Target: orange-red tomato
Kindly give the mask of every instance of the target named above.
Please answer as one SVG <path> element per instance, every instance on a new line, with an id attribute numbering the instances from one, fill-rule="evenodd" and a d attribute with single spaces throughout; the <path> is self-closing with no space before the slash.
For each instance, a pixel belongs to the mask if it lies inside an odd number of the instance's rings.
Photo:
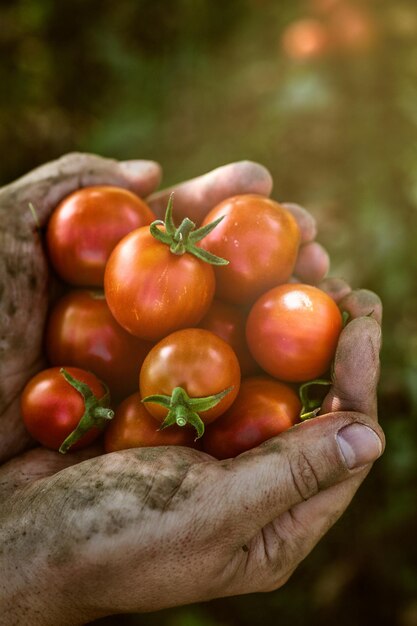
<path id="1" fill-rule="evenodd" d="M 207 330 L 194 328 L 176 331 L 166 337 L 153 347 L 145 359 L 140 374 L 140 389 L 141 397 L 158 394 L 171 395 L 175 387 L 182 387 L 191 398 L 199 398 L 215 395 L 232 386 L 228 394 L 222 398 L 216 406 L 201 413 L 200 418 L 206 424 L 212 422 L 232 404 L 238 392 L 240 384 L 240 369 L 238 360 L 232 348 L 221 338 Z M 153 417 L 162 422 L 167 414 L 167 409 L 155 403 L 148 402 L 146 407 Z"/>
<path id="2" fill-rule="evenodd" d="M 156 217 L 146 203 L 133 193 L 123 188 L 108 186 L 96 186 L 81 189 L 74 192 L 61 201 L 52 214 L 47 227 L 47 244 L 50 261 L 60 277 L 70 284 L 78 286 L 102 286 L 106 261 L 115 246 L 129 231 L 151 223 Z"/>
<path id="3" fill-rule="evenodd" d="M 69 292 L 57 302 L 51 312 L 47 323 L 45 343 L 47 355 L 52 366 L 66 364 L 92 371 L 109 386 L 112 400 L 120 401 L 136 390 L 140 368 L 146 355 L 152 347 L 152 343 L 133 337 L 118 324 L 110 312 L 103 293 L 85 290 L 75 290 Z"/>
<path id="4" fill-rule="evenodd" d="M 329 368 L 334 355 L 342 325 L 342 316 L 335 302 L 324 292 L 314 286 L 299 284 L 285 284 L 274 288 L 267 292 L 254 304 L 248 317 L 246 332 L 249 348 L 255 359 L 266 372 L 281 380 L 292 382 L 298 382 L 312 380 L 325 373 Z"/>
<path id="5" fill-rule="evenodd" d="M 194 447 L 195 430 L 190 427 L 180 427 L 175 425 L 159 431 L 160 423 L 152 417 L 143 404 L 139 393 L 134 393 L 124 400 L 118 407 L 113 418 L 106 430 L 104 440 L 105 452 L 111 452 L 130 448 L 172 445 Z"/>
<path id="6" fill-rule="evenodd" d="M 24 388 L 21 398 L 21 412 L 26 428 L 35 440 L 47 447 L 54 450 L 58 450 L 63 442 L 78 425 L 85 412 L 85 403 L 81 394 L 61 375 L 59 367 L 53 367 L 40 372 L 31 379 Z M 66 371 L 77 380 L 88 385 L 95 396 L 100 399 L 106 395 L 107 391 L 102 383 L 94 374 L 75 367 L 65 367 Z M 93 427 L 70 447 L 72 451 L 86 447 L 100 435 L 102 429 Z"/>
<path id="7" fill-rule="evenodd" d="M 253 374 L 259 370 L 259 366 L 253 358 L 249 351 L 247 344 L 245 331 L 247 314 L 245 310 L 232 304 L 215 299 L 212 303 L 209 310 L 200 323 L 199 327 L 209 330 L 223 339 L 232 347 L 239 361 L 242 376 L 246 376 Z"/>
<path id="8" fill-rule="evenodd" d="M 225 218 L 201 241 L 200 246 L 212 253 L 228 260 L 230 265 L 215 267 L 216 281 L 216 294 L 219 299 L 238 304 L 252 302 L 264 292 L 274 286 L 285 282 L 290 278 L 296 261 L 300 238 L 299 228 L 294 218 L 286 209 L 276 202 L 264 196 L 252 194 L 246 194 L 232 197 L 220 203 L 204 218 L 203 226 L 222 216 Z"/>
<path id="9" fill-rule="evenodd" d="M 255 447 L 286 430 L 299 421 L 301 403 L 295 391 L 289 386 L 266 376 L 257 376 L 242 380 L 239 393 L 231 407 L 217 420 L 207 427 L 203 439 L 203 450 L 219 459 L 223 459 L 233 457 Z"/>
<path id="10" fill-rule="evenodd" d="M 116 247 L 110 257 L 106 267 L 104 284 L 106 297 L 110 310 L 120 325 L 132 334 L 144 339 L 158 340 L 175 330 L 197 325 L 208 309 L 214 296 L 215 280 L 213 267 L 189 253 L 178 255 L 172 253 L 168 246 L 154 238 L 146 226 L 134 231 L 125 237 Z"/>
<path id="11" fill-rule="evenodd" d="M 287 57 L 297 60 L 303 60 L 321 57 L 325 55 L 329 50 L 330 39 L 326 25 L 322 24 L 319 20 L 311 18 L 305 18 L 292 23 L 284 31 L 281 42 L 283 50 Z"/>

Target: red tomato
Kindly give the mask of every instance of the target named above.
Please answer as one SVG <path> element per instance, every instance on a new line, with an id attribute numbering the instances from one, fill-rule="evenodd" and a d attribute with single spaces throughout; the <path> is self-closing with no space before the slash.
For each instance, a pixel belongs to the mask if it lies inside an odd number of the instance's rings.
<path id="1" fill-rule="evenodd" d="M 131 192 L 122 188 L 107 186 L 98 186 L 81 189 L 72 193 L 59 204 L 52 214 L 47 227 L 47 246 L 51 263 L 60 277 L 70 284 L 81 286 L 102 286 L 106 261 L 116 244 L 129 232 L 137 228 L 151 223 L 156 217 L 144 201 Z"/>
<path id="2" fill-rule="evenodd" d="M 234 403 L 217 421 L 207 427 L 203 440 L 203 450 L 219 459 L 234 457 L 261 444 L 268 439 L 279 434 L 298 422 L 301 408 L 301 403 L 296 393 L 290 386 L 265 376 L 247 378 L 242 381 L 239 393 Z"/>
<path id="3" fill-rule="evenodd" d="M 58 450 L 63 442 L 78 425 L 85 411 L 85 404 L 82 395 L 61 375 L 59 367 L 53 367 L 42 371 L 33 377 L 24 388 L 21 398 L 21 412 L 26 428 L 35 440 L 47 447 L 54 450 Z M 88 385 L 96 398 L 101 399 L 106 395 L 107 391 L 104 386 L 94 374 L 75 367 L 65 367 L 68 373 L 79 381 Z M 93 427 L 72 446 L 71 451 L 86 447 L 101 434 L 102 428 Z"/>
<path id="4" fill-rule="evenodd" d="M 176 425 L 159 431 L 160 423 L 154 419 L 146 409 L 142 402 L 139 393 L 135 393 L 124 400 L 116 410 L 115 416 L 106 429 L 104 443 L 106 453 L 129 448 L 174 445 L 194 447 L 195 431 L 189 427 L 181 428 Z"/>
<path id="5" fill-rule="evenodd" d="M 209 330 L 223 339 L 233 348 L 239 361 L 242 376 L 246 376 L 254 373 L 260 369 L 250 353 L 247 345 L 245 331 L 247 313 L 240 307 L 214 299 L 207 313 L 201 321 L 199 327 Z"/>
<path id="6" fill-rule="evenodd" d="M 103 294 L 99 292 L 92 292 L 85 290 L 75 290 L 68 293 L 57 302 L 50 315 L 47 325 L 45 344 L 48 357 L 52 365 L 67 364 L 92 371 L 109 386 L 112 400 L 118 401 L 125 398 L 137 389 L 137 381 L 142 363 L 153 344 L 133 337 L 118 324 L 110 312 Z"/>
<path id="7" fill-rule="evenodd" d="M 215 395 L 232 386 L 228 394 L 222 398 L 216 406 L 201 413 L 200 417 L 205 424 L 212 422 L 232 404 L 238 392 L 240 384 L 240 370 L 238 360 L 232 348 L 218 336 L 204 329 L 191 328 L 175 332 L 166 337 L 153 347 L 145 359 L 140 374 L 140 389 L 141 397 L 157 394 L 171 395 L 175 387 L 181 387 L 192 398 L 199 398 Z M 153 417 L 162 422 L 168 413 L 167 409 L 155 403 L 147 403 L 146 407 Z"/>
<path id="8" fill-rule="evenodd" d="M 327 371 L 333 358 L 342 326 L 342 316 L 335 302 L 324 292 L 313 286 L 301 284 L 285 284 L 272 289 L 259 298 L 252 308 L 248 318 L 246 331 L 249 348 L 255 359 L 266 372 L 281 380 L 292 382 L 308 381 L 316 378 Z"/>
<path id="9" fill-rule="evenodd" d="M 197 325 L 208 309 L 214 296 L 215 282 L 213 267 L 189 253 L 178 255 L 171 252 L 169 247 L 152 236 L 147 226 L 134 231 L 125 237 L 116 247 L 110 257 L 106 267 L 104 284 L 106 297 L 110 310 L 121 326 L 137 337 L 150 340 L 158 340 L 175 330 Z"/>
<path id="10" fill-rule="evenodd" d="M 264 292 L 274 286 L 287 281 L 291 275 L 296 261 L 300 238 L 299 228 L 293 216 L 283 207 L 269 198 L 253 194 L 231 197 L 218 205 L 204 218 L 203 226 L 224 215 L 223 220 L 201 241 L 200 246 L 212 253 L 228 260 L 230 265 L 215 268 L 216 280 L 216 295 L 220 299 L 239 304 L 253 301 Z"/>

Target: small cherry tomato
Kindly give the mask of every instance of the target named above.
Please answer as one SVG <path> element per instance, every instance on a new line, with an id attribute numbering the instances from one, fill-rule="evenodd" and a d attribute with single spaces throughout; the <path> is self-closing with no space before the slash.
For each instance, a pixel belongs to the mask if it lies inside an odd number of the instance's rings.
<path id="1" fill-rule="evenodd" d="M 172 218 L 172 195 L 166 213 L 165 222 L 158 220 L 152 223 L 150 228 L 144 227 L 129 234 L 117 245 L 110 257 L 106 267 L 104 284 L 106 297 L 110 310 L 120 325 L 133 335 L 148 340 L 157 340 L 176 330 L 193 326 L 199 322 L 207 311 L 214 296 L 215 280 L 212 263 L 224 263 L 228 262 L 201 249 L 195 244 L 216 226 L 216 222 L 203 229 L 195 230 L 195 225 L 187 217 L 177 229 Z"/>
<path id="2" fill-rule="evenodd" d="M 113 419 L 106 430 L 104 440 L 105 452 L 111 452 L 131 448 L 173 445 L 194 447 L 195 432 L 191 427 L 181 428 L 175 424 L 170 428 L 159 430 L 160 422 L 154 419 L 146 409 L 141 400 L 139 393 L 134 393 L 127 398 L 118 406 Z"/>
<path id="3" fill-rule="evenodd" d="M 77 190 L 62 200 L 52 214 L 48 224 L 46 237 L 49 257 L 54 268 L 59 276 L 68 283 L 79 286 L 103 286 L 105 264 L 114 247 L 126 234 L 135 229 L 151 223 L 156 217 L 144 201 L 131 192 L 123 188 L 108 186 L 96 186 Z"/>
<path id="4" fill-rule="evenodd" d="M 266 376 L 257 376 L 242 380 L 239 393 L 231 407 L 216 421 L 207 427 L 203 440 L 203 450 L 219 459 L 230 458 L 255 447 L 286 430 L 299 421 L 299 415 L 301 408 L 301 403 L 295 391 L 289 386 Z"/>
<path id="5" fill-rule="evenodd" d="M 239 361 L 242 376 L 246 376 L 256 373 L 260 368 L 250 353 L 247 344 L 245 331 L 247 314 L 245 310 L 232 304 L 215 299 L 212 303 L 209 310 L 200 323 L 199 327 L 209 330 L 223 339 L 233 348 Z"/>
<path id="6" fill-rule="evenodd" d="M 196 325 L 208 309 L 214 295 L 215 283 L 213 267 L 188 254 L 177 256 L 171 253 L 169 248 L 151 235 L 148 228 L 144 227 L 133 231 L 120 242 L 111 255 L 106 268 L 105 277 L 105 293 L 110 310 L 120 325 L 133 335 L 148 340 L 157 340 L 177 329 Z"/>
<path id="7" fill-rule="evenodd" d="M 25 426 L 34 439 L 48 448 L 65 452 L 70 446 L 72 451 L 86 447 L 99 436 L 106 421 L 112 418 L 113 412 L 109 407 L 110 400 L 108 392 L 105 386 L 94 374 L 78 368 L 70 367 L 64 368 L 54 367 L 42 371 L 33 377 L 24 388 L 21 398 L 21 412 Z"/>
<path id="8" fill-rule="evenodd" d="M 317 378 L 328 370 L 334 355 L 342 326 L 342 316 L 335 302 L 324 292 L 313 286 L 301 284 L 285 284 L 274 288 L 262 295 L 252 308 L 248 317 L 246 331 L 249 349 L 260 366 L 271 375 L 283 381 L 294 382 L 308 381 Z"/>
<path id="9" fill-rule="evenodd" d="M 196 427 L 199 437 L 204 431 L 204 426 L 201 433 L 190 414 L 196 412 L 200 421 L 207 424 L 218 418 L 233 402 L 238 392 L 240 384 L 240 369 L 238 360 L 232 348 L 218 336 L 204 329 L 191 328 L 175 332 L 166 337 L 153 347 L 145 359 L 140 374 L 140 392 L 143 399 L 162 395 L 172 399 L 177 388 L 186 393 L 186 398 L 180 394 L 178 419 L 175 412 L 178 407 L 170 405 L 168 399 L 163 406 L 153 401 L 146 404 L 147 409 L 156 420 L 164 422 L 169 414 L 174 413 L 172 423 L 176 422 L 180 425 L 189 422 Z M 201 410 L 194 406 L 196 399 L 205 399 L 222 394 L 228 390 L 215 404 L 208 402 L 210 406 Z M 188 413 L 184 417 L 182 407 L 186 406 Z"/>
<path id="10" fill-rule="evenodd" d="M 223 216 L 223 220 L 201 242 L 201 247 L 230 261 L 227 266 L 215 268 L 216 282 L 216 297 L 237 304 L 252 302 L 264 292 L 274 286 L 286 282 L 291 276 L 297 257 L 300 238 L 299 228 L 294 218 L 286 209 L 276 202 L 266 197 L 253 194 L 247 194 L 232 197 L 222 202 L 209 212 L 203 222 L 203 226 Z"/>
<path id="11" fill-rule="evenodd" d="M 84 290 L 75 290 L 69 292 L 56 303 L 50 314 L 47 324 L 45 342 L 47 355 L 51 364 L 56 366 L 66 364 L 92 371 L 108 385 L 113 401 L 120 401 L 137 389 L 137 381 L 142 363 L 153 344 L 133 337 L 116 322 L 108 307 L 103 293 Z"/>

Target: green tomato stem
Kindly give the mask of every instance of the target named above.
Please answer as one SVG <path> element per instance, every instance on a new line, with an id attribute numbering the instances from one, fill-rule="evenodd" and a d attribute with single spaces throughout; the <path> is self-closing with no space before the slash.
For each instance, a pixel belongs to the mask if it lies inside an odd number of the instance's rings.
<path id="1" fill-rule="evenodd" d="M 114 411 L 108 406 L 110 403 L 110 394 L 106 385 L 102 383 L 105 389 L 105 394 L 100 398 L 96 397 L 88 385 L 76 379 L 63 368 L 61 368 L 60 372 L 67 382 L 80 393 L 84 401 L 84 412 L 76 427 L 66 438 L 62 443 L 59 449 L 60 453 L 64 454 L 84 435 L 92 428 L 102 428 L 107 421 L 111 420 L 114 416 Z"/>
<path id="2" fill-rule="evenodd" d="M 312 386 L 329 386 L 332 384 L 331 380 L 323 379 L 316 379 L 300 385 L 299 391 L 299 395 L 302 405 L 302 409 L 300 413 L 300 419 L 304 421 L 317 416 L 321 409 L 322 399 L 320 398 L 312 398 L 310 394 Z"/>
<path id="3" fill-rule="evenodd" d="M 195 429 L 197 433 L 197 439 L 203 435 L 205 430 L 204 423 L 200 416 L 200 414 L 214 407 L 231 391 L 232 386 L 216 394 L 207 397 L 191 398 L 184 389 L 180 387 L 176 387 L 170 396 L 157 394 L 148 396 L 141 400 L 145 403 L 156 403 L 169 410 L 160 428 L 161 430 L 175 424 L 182 427 L 188 424 L 192 425 Z"/>
<path id="4" fill-rule="evenodd" d="M 196 245 L 198 241 L 204 238 L 208 233 L 212 231 L 223 218 L 221 217 L 206 226 L 196 229 L 196 225 L 187 217 L 181 222 L 180 226 L 176 227 L 172 217 L 173 195 L 172 193 L 168 202 L 164 221 L 160 220 L 155 220 L 150 226 L 150 232 L 153 237 L 162 243 L 169 246 L 171 252 L 176 255 L 181 255 L 188 253 L 207 263 L 214 265 L 228 265 L 228 261 L 209 252 Z M 165 230 L 161 230 L 159 226 L 163 226 Z"/>

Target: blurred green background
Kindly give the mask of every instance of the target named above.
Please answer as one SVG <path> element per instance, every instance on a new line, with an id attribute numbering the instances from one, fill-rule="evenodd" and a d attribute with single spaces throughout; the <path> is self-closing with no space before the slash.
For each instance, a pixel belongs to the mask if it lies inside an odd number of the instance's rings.
<path id="1" fill-rule="evenodd" d="M 319 239 L 332 255 L 332 274 L 380 293 L 385 305 L 383 362 L 379 410 L 388 441 L 385 457 L 378 462 L 350 508 L 281 591 L 222 600 L 148 615 L 110 618 L 99 623 L 156 626 L 246 626 L 254 624 L 368 626 L 417 626 L 417 346 L 417 104 L 417 6 L 415 0 L 117 0 L 18 0 L 0 3 L 1 94 L 0 115 L 0 183 L 7 183 L 37 165 L 76 149 L 124 159 L 138 157 L 158 160 L 164 167 L 164 185 L 188 178 L 232 160 L 251 159 L 265 164 L 273 174 L 275 199 L 302 203 L 316 216 L 320 229 Z"/>

